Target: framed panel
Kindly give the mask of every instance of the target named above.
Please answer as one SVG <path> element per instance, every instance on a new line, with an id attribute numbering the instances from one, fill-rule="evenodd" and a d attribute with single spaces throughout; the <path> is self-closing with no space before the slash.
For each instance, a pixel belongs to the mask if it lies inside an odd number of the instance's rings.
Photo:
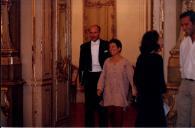
<path id="1" fill-rule="evenodd" d="M 84 0 L 84 9 L 83 20 L 84 18 L 83 24 L 84 30 L 83 34 L 84 36 L 84 42 L 87 41 L 88 41 L 87 32 L 87 30 L 90 25 L 97 24 L 101 27 L 101 38 L 106 40 L 110 40 L 111 38 L 116 37 L 116 0 Z"/>

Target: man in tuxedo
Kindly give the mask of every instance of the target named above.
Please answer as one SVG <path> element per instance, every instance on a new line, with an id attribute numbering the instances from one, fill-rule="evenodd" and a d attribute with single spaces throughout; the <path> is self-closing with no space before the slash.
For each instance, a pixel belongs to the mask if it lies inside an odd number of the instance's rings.
<path id="1" fill-rule="evenodd" d="M 97 83 L 99 79 L 99 77 L 103 68 L 104 61 L 109 57 L 108 46 L 108 42 L 101 39 L 99 38 L 101 29 L 100 26 L 96 25 L 92 25 L 88 30 L 90 39 L 90 41 L 82 44 L 80 47 L 80 51 L 79 70 L 79 76 L 80 84 L 84 86 L 85 94 L 85 126 L 89 127 L 93 127 L 95 124 L 95 115 L 96 111 L 98 113 L 99 121 L 99 126 L 107 126 L 107 124 L 106 109 L 99 105 L 99 103 L 102 98 L 102 96 L 97 96 Z"/>

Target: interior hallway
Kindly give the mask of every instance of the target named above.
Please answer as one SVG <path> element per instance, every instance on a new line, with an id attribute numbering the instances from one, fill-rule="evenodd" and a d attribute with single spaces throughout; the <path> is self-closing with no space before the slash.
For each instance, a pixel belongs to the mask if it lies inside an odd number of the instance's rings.
<path id="1" fill-rule="evenodd" d="M 2 61 L 1 66 L 1 93 L 5 94 L 2 99 L 9 102 L 6 106 L 6 112 L 5 117 L 10 116 L 7 126 L 55 126 L 60 122 L 61 126 L 82 126 L 84 118 L 83 102 L 79 102 L 75 105 L 71 105 L 71 117 L 62 123 L 60 121 L 65 118 L 69 112 L 69 91 L 68 89 L 71 77 L 71 64 L 78 66 L 79 62 L 79 58 L 80 46 L 83 41 L 85 24 L 92 19 L 96 20 L 96 16 L 91 13 L 102 10 L 108 11 L 102 6 L 101 9 L 99 5 L 106 5 L 111 1 L 113 6 L 113 15 L 110 15 L 113 20 L 114 25 L 106 25 L 114 28 L 113 30 L 118 38 L 124 42 L 123 53 L 134 65 L 139 51 L 139 40 L 141 35 L 150 28 L 158 30 L 163 36 L 164 46 L 163 53 L 165 76 L 167 83 L 170 105 L 172 109 L 171 118 L 175 122 L 176 112 L 174 105 L 174 101 L 180 79 L 179 65 L 179 51 L 178 46 L 180 45 L 179 24 L 178 15 L 187 9 L 195 7 L 191 0 L 136 0 L 138 1 L 128 0 L 1 0 L 4 4 L 1 5 L 2 29 L 3 34 L 1 35 L 3 44 L 1 50 L 1 57 Z M 125 118 L 125 125 L 131 126 L 135 118 L 132 113 L 136 113 L 130 111 Z M 96 9 L 92 11 L 86 11 L 87 2 L 93 4 Z M 104 16 L 108 13 L 104 13 L 101 17 L 101 23 L 112 23 L 105 21 L 110 17 Z M 90 18 L 85 18 L 85 12 L 91 16 Z M 184 1 L 189 1 L 188 3 Z"/>

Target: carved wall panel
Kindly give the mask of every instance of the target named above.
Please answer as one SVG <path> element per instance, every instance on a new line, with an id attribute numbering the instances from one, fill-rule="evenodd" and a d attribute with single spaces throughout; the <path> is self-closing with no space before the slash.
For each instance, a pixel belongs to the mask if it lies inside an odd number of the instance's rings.
<path id="1" fill-rule="evenodd" d="M 9 19 L 10 23 L 9 25 L 11 29 L 10 30 L 10 35 L 11 41 L 14 43 L 12 43 L 14 47 L 18 52 L 19 53 L 18 56 L 20 56 L 20 25 L 21 27 L 20 22 L 20 0 L 10 0 L 11 4 L 9 14 Z"/>
<path id="2" fill-rule="evenodd" d="M 83 23 L 84 31 L 84 41 L 87 41 L 88 39 L 87 35 L 87 30 L 90 25 L 97 24 L 101 27 L 101 38 L 108 40 L 109 40 L 114 37 L 116 37 L 116 0 L 84 0 L 84 15 L 83 19 L 84 19 Z"/>
<path id="3" fill-rule="evenodd" d="M 53 48 L 54 53 L 52 54 L 54 55 L 53 62 L 54 72 L 53 76 L 54 80 L 53 93 L 53 125 L 57 126 L 67 118 L 69 114 L 69 84 L 71 75 L 70 71 L 71 71 L 71 24 L 71 4 L 70 0 L 56 0 L 53 12 L 53 24 L 54 24 L 53 28 L 55 35 L 53 39 L 54 39 L 54 44 L 55 44 Z"/>
<path id="4" fill-rule="evenodd" d="M 25 84 L 23 93 L 24 93 L 23 99 L 24 99 L 23 105 L 24 117 L 24 126 L 52 126 L 52 102 L 53 70 L 53 47 L 52 18 L 52 10 L 53 0 L 21 0 L 21 13 L 20 11 L 21 17 L 21 47 L 22 69 L 22 75 L 26 83 Z"/>
<path id="5" fill-rule="evenodd" d="M 52 118 L 52 89 L 51 91 L 52 83 L 52 65 L 53 67 L 52 60 L 53 56 L 52 55 L 52 31 L 51 26 L 52 21 L 51 14 L 52 4 L 52 0 L 44 0 L 40 1 L 36 0 L 33 0 L 32 5 L 33 29 L 32 56 L 32 76 L 33 80 L 32 89 L 32 118 L 33 126 L 51 126 Z"/>
<path id="6" fill-rule="evenodd" d="M 1 121 L 5 123 L 1 125 L 6 127 L 9 126 L 22 126 L 23 122 L 23 108 L 22 104 L 23 100 L 23 83 L 21 69 L 21 63 L 18 52 L 19 48 L 20 33 L 20 14 L 18 10 L 20 10 L 20 0 L 2 0 L 0 1 L 1 11 L 1 54 L 0 52 L 1 58 L 0 73 L 1 79 L 0 77 L 1 92 L 6 94 L 1 97 L 5 104 L 1 104 L 1 117 L 2 115 Z M 18 16 L 16 19 L 14 15 Z M 2 90 L 6 90 L 7 91 L 2 91 Z"/>
<path id="7" fill-rule="evenodd" d="M 52 56 L 53 58 L 52 51 L 52 45 L 53 47 L 52 40 L 52 33 L 53 35 L 51 27 L 52 25 L 52 19 L 51 15 L 52 9 L 52 0 L 44 0 L 43 3 L 43 14 L 44 12 L 43 19 L 43 32 L 41 46 L 42 46 L 43 60 L 44 65 L 43 68 L 43 79 L 46 80 L 50 79 L 51 81 L 52 75 L 52 65 L 53 67 L 52 62 Z"/>

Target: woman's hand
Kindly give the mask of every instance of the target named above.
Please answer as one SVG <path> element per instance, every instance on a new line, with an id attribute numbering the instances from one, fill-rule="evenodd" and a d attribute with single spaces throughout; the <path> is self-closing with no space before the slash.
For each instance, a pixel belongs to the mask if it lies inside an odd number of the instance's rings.
<path id="1" fill-rule="evenodd" d="M 97 90 L 97 95 L 100 96 L 101 96 L 102 92 L 102 90 L 98 89 Z"/>
<path id="2" fill-rule="evenodd" d="M 135 86 L 132 86 L 132 96 L 137 96 L 137 90 Z"/>

